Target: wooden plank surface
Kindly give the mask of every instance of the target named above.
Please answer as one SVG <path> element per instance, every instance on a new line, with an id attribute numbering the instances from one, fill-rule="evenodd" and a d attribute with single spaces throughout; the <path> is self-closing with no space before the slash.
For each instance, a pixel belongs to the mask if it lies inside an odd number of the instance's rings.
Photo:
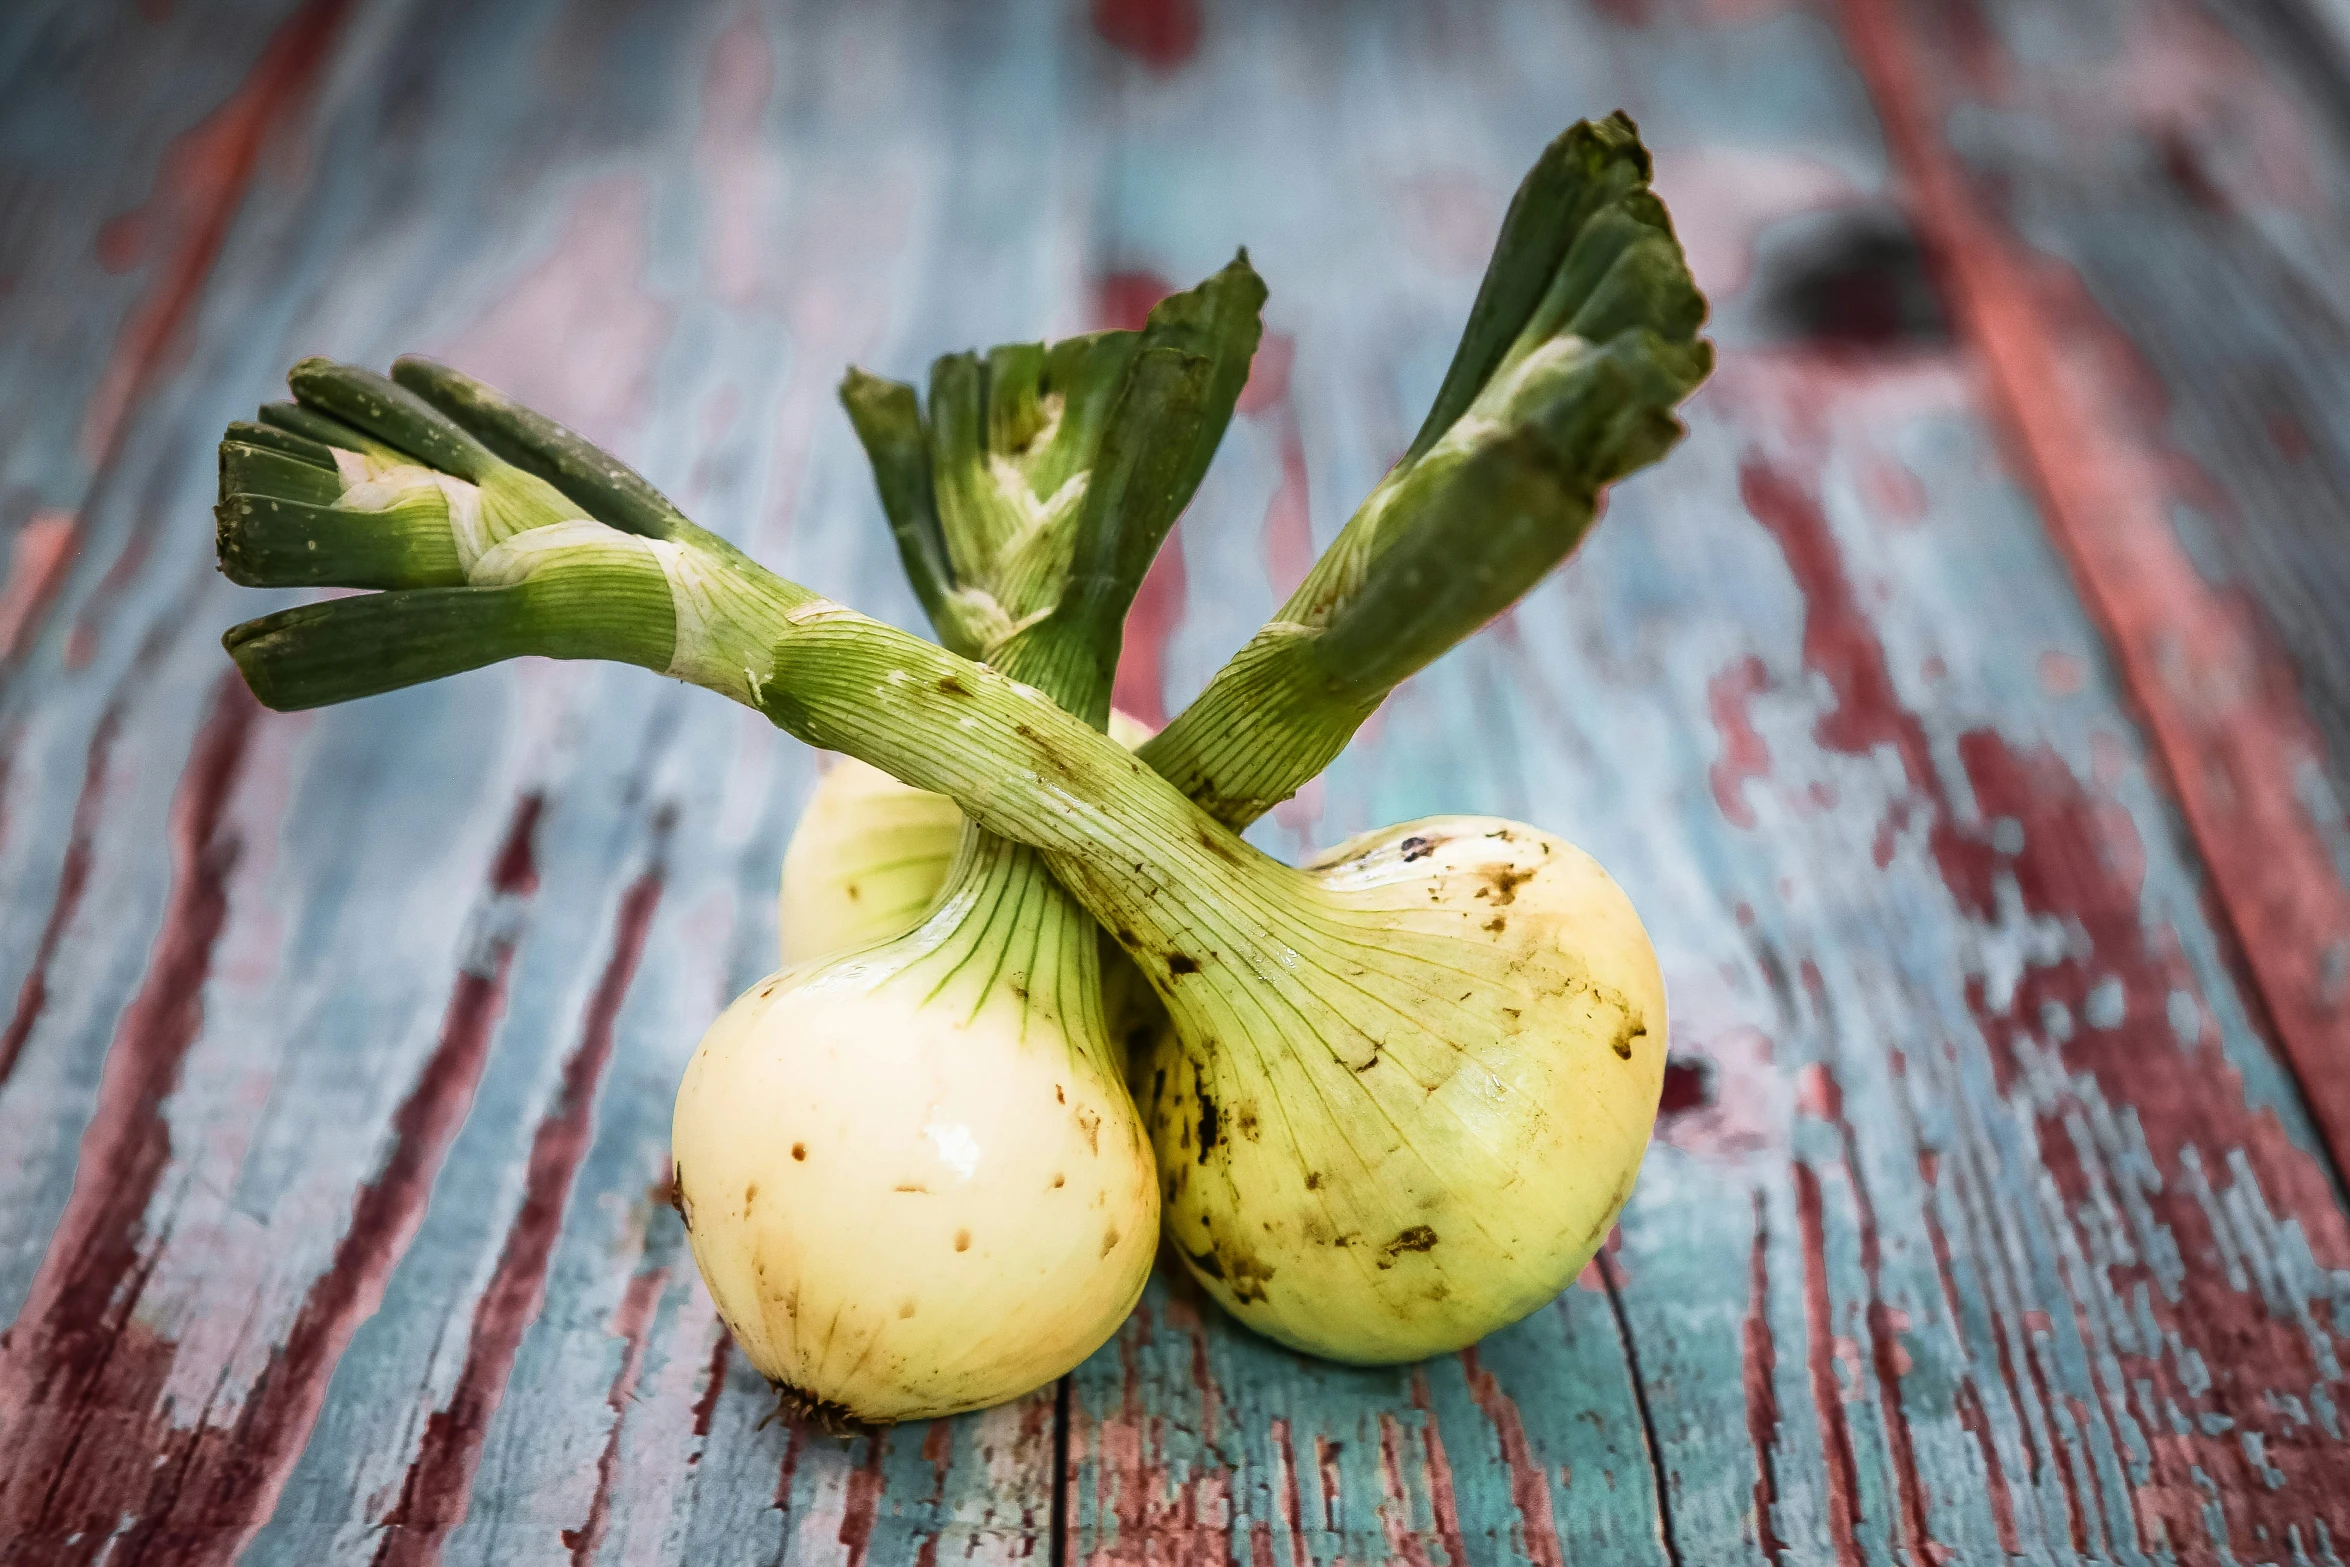
<path id="1" fill-rule="evenodd" d="M 1309 10 L 1113 1 L 976 16 L 955 8 L 607 4 L 226 6 L 23 8 L 0 27 L 0 331 L 9 562 L 0 608 L 0 1321 L 0 1559 L 34 1562 L 1229 1560 L 1235 1562 L 2313 1562 L 2350 1551 L 2349 1237 L 2339 1178 L 2345 763 L 2340 353 L 2344 123 L 2311 14 L 2184 6 L 1909 8 L 1893 0 Z M 1169 1279 L 1058 1395 L 846 1445 L 764 1424 L 765 1389 L 730 1355 L 662 1198 L 669 1091 L 701 1025 L 770 962 L 774 868 L 815 759 L 724 705 L 626 670 L 527 665 L 299 719 L 258 713 L 225 676 L 216 631 L 263 606 L 209 572 L 210 442 L 299 355 L 438 351 L 616 444 L 701 516 L 804 581 L 913 623 L 833 382 L 848 359 L 906 376 L 938 349 L 1124 320 L 1245 244 L 1273 287 L 1267 347 L 1224 452 L 1138 608 L 1120 700 L 1149 717 L 1179 703 L 1280 598 L 1417 423 L 1515 174 L 1565 120 L 1621 105 L 1640 119 L 1716 316 L 1724 363 L 1672 464 L 1623 488 L 1589 547 L 1495 630 L 1402 691 L 1334 770 L 1257 830 L 1280 853 L 1432 810 L 1495 810 L 1569 833 L 1627 883 L 1664 954 L 1675 1010 L 1666 1118 L 1617 1240 L 1560 1303 L 1459 1357 L 1381 1373 L 1317 1365 L 1252 1339 Z"/>
<path id="2" fill-rule="evenodd" d="M 2044 514 L 2110 644 L 2208 863 L 2223 917 L 2238 939 L 2252 983 L 2338 1160 L 2350 1147 L 2350 1083 L 2335 1069 L 2350 1020 L 2350 830 L 2337 780 L 2350 756 L 2350 688 L 2341 652 L 2341 605 L 2350 582 L 2339 460 L 2315 462 L 2305 409 L 2339 392 L 2349 281 L 2338 260 L 2344 167 L 2321 133 L 2350 103 L 2350 82 L 2294 93 L 2264 81 L 2243 43 L 2216 18 L 2176 6 L 2052 18 L 1992 11 L 1962 39 L 1867 0 L 1846 7 L 1848 37 L 1885 110 L 1888 134 L 1957 312 L 1982 351 L 1990 388 Z M 1930 128 L 1940 114 L 1956 131 L 1946 147 Z M 2017 68 L 2031 56 L 2065 61 L 2060 69 Z"/>
<path id="3" fill-rule="evenodd" d="M 1908 183 L 1872 121 L 1871 80 L 1812 16 L 1742 16 L 1709 49 L 1704 18 L 1635 26 L 1512 12 L 1487 30 L 1369 24 L 1339 48 L 1319 28 L 1263 26 L 1199 73 L 1141 85 L 1160 178 L 1198 184 L 1134 208 L 1191 216 L 1244 146 L 1256 149 L 1267 200 L 1232 217 L 1276 270 L 1283 224 L 1409 224 L 1433 167 L 1460 178 L 1463 144 L 1535 138 L 1545 98 L 1611 94 L 1644 123 L 1720 314 L 1726 362 L 1675 465 L 1627 487 L 1593 545 L 1500 634 L 1417 682 L 1291 820 L 1302 844 L 1466 799 L 1572 833 L 1619 871 L 1664 939 L 1688 1097 L 1636 1194 L 1613 1275 L 1569 1295 L 1544 1336 L 1606 1346 L 1646 1395 L 1586 1370 L 1571 1401 L 1530 1375 L 1438 1412 L 1428 1378 L 1476 1379 L 1466 1364 L 1331 1397 L 1328 1372 L 1269 1357 L 1169 1302 L 1129 1327 L 1136 1357 L 1079 1373 L 1079 1543 L 1146 1557 L 1204 1531 L 1219 1551 L 1358 1556 L 1415 1536 L 1453 1555 L 1592 1554 L 1726 1562 L 1775 1547 L 1787 1560 L 2214 1559 L 2220 1549 L 2320 1552 L 2345 1526 L 2330 1410 L 2332 1306 L 2344 1235 L 2327 1164 L 2232 972 L 2234 931 L 2214 918 L 2107 655 L 2031 510 L 2030 471 L 2007 465 L 2008 415 L 1971 337 L 1953 340 L 1900 217 Z M 1393 268 L 1328 278 L 1295 318 L 1277 285 L 1270 323 L 1295 332 L 1298 405 L 1325 411 L 1304 467 L 1338 480 L 1312 517 L 1325 533 L 1403 433 L 1397 394 L 1453 320 L 1435 261 L 1411 300 Z M 1348 125 L 1348 106 L 1420 101 L 1432 121 L 1366 127 L 1341 180 L 1306 125 Z M 1669 1502 L 1617 1456 L 1645 1416 Z M 1517 1483 L 1472 1505 L 1460 1491 L 1461 1451 Z M 1503 158 L 1483 158 L 1449 197 L 1498 205 Z M 1204 1340 L 1178 1400 L 1149 1356 Z M 1247 60 L 1287 67 L 1288 97 L 1247 91 Z M 1170 275 L 1199 266 L 1187 228 L 1159 232 Z M 1283 558 L 1276 501 L 1260 559 Z M 1392 90 L 1400 57 L 1423 97 Z"/>

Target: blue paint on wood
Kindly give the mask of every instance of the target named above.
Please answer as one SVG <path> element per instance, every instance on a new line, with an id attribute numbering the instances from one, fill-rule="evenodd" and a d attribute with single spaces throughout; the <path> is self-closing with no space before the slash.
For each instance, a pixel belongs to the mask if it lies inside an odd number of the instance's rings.
<path id="1" fill-rule="evenodd" d="M 1703 1091 L 1668 1119 L 1603 1277 L 1463 1357 L 1396 1372 L 1321 1367 L 1249 1338 L 1166 1282 L 1070 1386 L 1065 1548 L 1100 1559 L 1738 1562 L 2147 1560 L 2329 1560 L 2344 1532 L 2339 1316 L 2350 1282 L 2341 1203 L 2116 672 L 2012 470 L 1963 344 L 1933 334 L 1834 350 L 1793 334 L 1771 295 L 1849 215 L 1898 209 L 1868 98 L 1825 12 L 1627 20 L 1531 6 L 1314 18 L 1213 6 L 1193 62 L 1159 71 L 1108 52 L 1078 15 L 631 7 L 591 16 L 553 3 L 349 16 L 282 172 L 253 182 L 189 313 L 188 351 L 158 374 L 95 469 L 74 444 L 112 341 L 150 279 L 92 272 L 99 226 L 152 189 L 168 147 L 260 58 L 280 12 L 188 6 L 148 33 L 53 10 L 0 32 L 0 70 L 34 88 L 0 118 L 0 158 L 31 191 L 9 231 L 47 236 L 0 305 L 10 505 L 75 511 L 82 550 L 1 686 L 0 1006 L 18 994 L 59 884 L 101 714 L 118 707 L 86 883 L 0 1114 L 0 1313 L 21 1311 L 69 1198 L 108 1047 L 157 941 L 173 793 L 221 667 L 212 635 L 259 604 L 208 570 L 209 442 L 300 353 L 466 355 L 622 448 L 701 516 L 802 578 L 906 624 L 915 618 L 831 385 L 850 358 L 903 376 L 940 348 L 1090 326 L 1096 280 L 1120 272 L 1188 281 L 1247 242 L 1293 350 L 1287 396 L 1243 414 L 1182 533 L 1189 589 L 1168 641 L 1168 698 L 1179 702 L 1276 602 L 1300 464 L 1306 540 L 1325 543 L 1409 432 L 1464 310 L 1493 213 L 1530 153 L 1568 117 L 1623 104 L 1641 118 L 1719 311 L 1726 361 L 1674 463 L 1624 488 L 1585 552 L 1497 630 L 1406 688 L 1321 785 L 1257 829 L 1282 853 L 1430 810 L 1499 810 L 1568 833 L 1632 889 L 1668 962 L 1678 1055 Z M 813 760 L 737 712 L 630 671 L 538 666 L 259 727 L 226 810 L 243 842 L 197 1036 L 161 1109 L 172 1155 L 147 1216 L 129 1351 L 168 1350 L 111 1432 L 134 1461 L 234 1427 L 392 1150 L 462 973 L 513 944 L 480 1078 L 284 1466 L 273 1516 L 198 1486 L 164 1520 L 216 1551 L 253 1529 L 253 1561 L 370 1560 L 465 1366 L 480 1299 L 518 1229 L 532 1137 L 552 1113 L 635 878 L 663 877 L 550 1251 L 440 1550 L 447 1561 L 1038 1558 L 1055 1541 L 1055 1398 L 847 1445 L 761 1427 L 766 1389 L 726 1356 L 659 1186 L 673 1078 L 707 1017 L 769 963 L 774 868 Z M 2339 471 L 2322 354 L 2329 206 L 2221 220 L 2055 171 L 2028 123 L 1976 119 L 1952 134 L 1974 164 L 2030 183 L 2026 232 L 2077 263 L 2180 401 L 2180 437 L 2237 502 L 2212 559 L 2260 593 L 2322 697 L 2334 644 L 2291 594 Z M 2268 365 L 2310 431 L 2305 468 L 2256 461 L 2226 373 Z M 1810 503 L 1851 614 L 1747 495 L 1757 460 Z M 528 893 L 493 886 L 518 798 L 544 794 Z M 2264 244 L 2304 288 L 2202 310 Z M 2311 112 L 2267 65 L 2231 78 L 2262 115 Z M 1934 836 L 1937 820 L 1989 865 L 1983 907 Z M 1873 656 L 1886 678 L 1858 720 L 1849 661 Z M 2292 121 L 2331 172 L 2335 133 Z M 1768 760 L 1728 768 L 1744 725 Z M 95 114 L 105 82 L 138 113 Z"/>

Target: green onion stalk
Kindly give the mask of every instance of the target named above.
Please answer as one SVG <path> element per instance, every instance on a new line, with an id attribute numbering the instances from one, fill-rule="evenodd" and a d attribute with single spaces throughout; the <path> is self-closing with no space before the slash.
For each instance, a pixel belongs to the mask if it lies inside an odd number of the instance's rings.
<path id="1" fill-rule="evenodd" d="M 1577 545 L 1595 517 L 1604 485 L 1662 457 L 1681 433 L 1671 411 L 1711 369 L 1711 348 L 1697 333 L 1705 314 L 1633 126 L 1621 115 L 1572 127 L 1545 150 L 1512 201 L 1455 358 L 1415 439 L 1278 613 L 1161 735 L 1113 713 L 1110 732 L 1227 826 L 1244 827 L 1323 769 L 1390 690 L 1520 596 Z M 907 927 L 937 894 L 960 817 L 954 802 L 852 761 L 826 774 L 786 852 L 780 920 L 787 961 L 844 951 Z M 1248 1322 L 1260 1315 L 1209 1239 L 1234 1230 L 1238 1200 L 1195 1167 L 1223 1165 L 1221 1103 L 1253 1101 L 1245 1062 L 1191 1052 L 1130 965 L 1105 953 L 1105 992 L 1161 1160 L 1168 1222 L 1199 1281 Z M 902 543 L 950 501 L 930 477 L 954 466 L 935 430 L 924 432 L 912 389 L 852 372 L 842 394 L 871 457 L 886 515 Z M 891 418 L 875 418 L 876 387 L 889 387 Z M 1425 835 L 1423 823 L 1384 835 L 1398 842 Z M 943 642 L 958 646 L 953 625 L 934 618 Z M 925 566 L 909 552 L 908 575 L 922 584 Z"/>
<path id="2" fill-rule="evenodd" d="M 1280 610 L 1161 735 L 1116 712 L 1109 731 L 1226 824 L 1244 828 L 1325 768 L 1391 689 L 1513 602 L 1576 546 L 1594 519 L 1603 486 L 1661 457 L 1681 434 L 1671 411 L 1711 369 L 1711 346 L 1695 335 L 1705 315 L 1632 123 L 1622 114 L 1572 127 L 1547 148 L 1514 197 L 1453 363 L 1413 442 Z M 942 887 L 960 822 L 954 804 L 851 761 L 824 776 L 785 855 L 779 925 L 787 962 L 847 950 L 910 927 Z M 913 388 L 852 370 L 842 389 L 907 568 L 945 646 L 980 657 L 961 629 L 951 564 L 918 542 L 936 537 L 993 452 L 974 453 L 957 415 L 924 420 Z M 933 373 L 933 408 L 964 358 L 949 355 Z"/>

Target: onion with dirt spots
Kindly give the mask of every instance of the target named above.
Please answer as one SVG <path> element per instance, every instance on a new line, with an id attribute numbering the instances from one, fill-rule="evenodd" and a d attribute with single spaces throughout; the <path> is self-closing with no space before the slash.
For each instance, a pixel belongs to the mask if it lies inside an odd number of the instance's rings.
<path id="1" fill-rule="evenodd" d="M 1588 1263 L 1629 1196 L 1658 1108 L 1668 1031 L 1662 973 L 1629 898 L 1587 853 L 1539 829 L 1485 817 L 1436 817 L 1364 834 L 1286 875 L 1272 940 L 1169 958 L 1156 978 L 1176 1023 L 1132 1069 L 1157 1146 L 1166 1233 L 1204 1286 L 1241 1321 L 1286 1344 L 1339 1360 L 1385 1364 L 1458 1349 L 1546 1303 Z"/>
<path id="2" fill-rule="evenodd" d="M 1158 1203 L 1150 1151 L 1099 1016 L 1098 940 L 1082 909 L 1034 884 L 1019 898 L 1020 872 L 966 861 L 953 879 L 962 895 L 946 899 L 912 932 L 850 958 L 788 968 L 741 996 L 706 1034 L 681 1083 L 672 1120 L 678 1191 L 698 1265 L 738 1343 L 798 1414 L 825 1423 L 899 1421 L 985 1407 L 1059 1377 L 1092 1352 L 1127 1315 L 1146 1282 L 1158 1243 Z M 967 856 L 1034 859 L 1027 849 L 972 833 Z"/>
<path id="3" fill-rule="evenodd" d="M 1564 839 L 1490 818 L 1435 818 L 1369 835 L 1300 870 L 1268 859 L 1235 831 L 1321 769 L 1390 688 L 1508 604 L 1582 536 L 1604 484 L 1659 457 L 1680 434 L 1671 410 L 1711 365 L 1697 297 L 1628 120 L 1562 135 L 1519 192 L 1455 360 L 1421 433 L 1278 615 L 1165 731 L 1131 754 L 1103 734 L 1116 619 L 1205 460 L 1204 421 L 1140 420 L 1073 491 L 1022 467 L 1056 416 L 1038 401 L 1043 345 L 941 360 L 927 426 L 908 389 L 852 375 L 847 394 L 917 589 L 947 649 L 867 619 L 775 575 L 695 526 L 610 456 L 437 366 L 403 369 L 434 405 L 366 393 L 329 409 L 426 466 L 467 478 L 488 468 L 464 443 L 483 430 L 584 509 L 499 540 L 448 587 L 431 576 L 250 621 L 224 640 L 256 695 L 278 709 L 342 701 L 526 654 L 629 661 L 729 695 L 793 734 L 952 801 L 963 819 L 954 869 L 919 926 L 892 940 L 785 970 L 735 1004 L 697 1055 L 678 1103 L 675 1147 L 698 1260 L 752 1358 L 812 1417 L 883 1420 L 995 1401 L 1057 1373 L 1116 1327 L 1142 1277 L 1125 1223 L 1158 1202 L 1185 1263 L 1239 1319 L 1298 1349 L 1354 1362 L 1403 1361 L 1469 1343 L 1548 1300 L 1589 1259 L 1632 1186 L 1662 1083 L 1666 1005 L 1653 951 L 1620 888 Z M 1098 933 L 1107 932 L 1167 1010 L 1167 1025 L 1134 1041 L 1157 1183 L 1102 1026 Z M 1168 410 L 1237 391 L 1230 368 L 1172 344 L 1134 356 Z M 348 527 L 266 511 L 247 518 L 288 559 Z M 939 1331 L 923 1305 L 963 1263 L 986 1269 L 956 1331 Z M 1155 521 L 1123 532 L 1030 524 L 1134 511 Z M 1004 418 L 973 387 L 1008 389 Z M 1015 588 L 1054 585 L 1029 612 Z"/>

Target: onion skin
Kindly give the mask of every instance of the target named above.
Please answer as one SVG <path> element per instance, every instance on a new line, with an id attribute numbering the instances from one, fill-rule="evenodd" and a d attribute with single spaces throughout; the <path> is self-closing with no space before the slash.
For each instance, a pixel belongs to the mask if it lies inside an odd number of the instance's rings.
<path id="1" fill-rule="evenodd" d="M 1311 1037 L 1258 1042 L 1195 1024 L 1190 1048 L 1144 986 L 1110 986 L 1106 1000 L 1162 1173 L 1163 1224 L 1188 1272 L 1241 1322 L 1293 1348 L 1348 1363 L 1387 1364 L 1455 1350 L 1539 1308 L 1572 1282 L 1596 1251 L 1630 1193 L 1656 1113 L 1665 1059 L 1666 997 L 1653 949 L 1626 895 L 1594 860 L 1566 840 L 1516 822 L 1452 815 L 1381 829 L 1326 852 L 1303 868 L 1317 894 L 1344 911 L 1351 938 L 1375 944 L 1391 931 L 1469 943 L 1495 984 L 1466 1011 L 1456 1007 L 1442 1039 L 1393 1039 L 1391 1060 L 1360 1074 Z M 962 817 L 944 796 L 913 790 L 860 763 L 833 767 L 807 810 L 785 861 L 785 930 L 830 929 L 833 953 L 887 932 L 859 926 L 881 900 L 844 898 L 841 887 L 901 886 L 917 832 L 951 835 Z M 1355 1174 L 1334 1181 L 1351 1155 L 1323 1104 L 1367 1120 L 1408 1116 L 1409 1141 L 1367 1150 Z M 1577 982 L 1622 1002 L 1572 1004 Z M 944 881 L 954 839 L 944 835 L 931 884 Z M 1105 976 L 1138 977 L 1113 949 Z"/>
<path id="2" fill-rule="evenodd" d="M 875 1424 L 956 1414 L 1013 1399 L 1066 1373 L 1111 1336 L 1140 1296 L 1156 1253 L 1158 1201 L 1149 1150 L 1124 1085 L 1047 1010 L 993 992 L 976 1013 L 934 1000 L 933 972 L 917 965 L 877 978 L 866 964 L 786 969 L 739 998 L 710 1029 L 681 1083 L 672 1123 L 679 1200 L 698 1265 L 739 1348 L 797 1412 L 831 1425 Z"/>
<path id="3" fill-rule="evenodd" d="M 948 797 L 914 788 L 861 761 L 841 756 L 823 773 L 802 812 L 783 861 L 778 913 L 782 958 L 786 965 L 845 954 L 904 934 L 916 926 L 947 882 L 965 819 Z M 1122 711 L 1112 710 L 1106 732 L 1123 747 L 1135 750 L 1156 731 Z"/>
<path id="4" fill-rule="evenodd" d="M 1313 1037 L 1255 1038 L 1208 1032 L 1210 1009 L 1183 1004 L 1186 985 L 1213 981 L 1212 971 L 1175 983 L 1169 998 L 1178 1022 L 1135 1068 L 1160 1165 L 1165 1233 L 1198 1282 L 1245 1325 L 1298 1350 L 1358 1365 L 1402 1362 L 1459 1349 L 1537 1309 L 1573 1281 L 1594 1254 L 1629 1196 L 1655 1118 L 1666 1055 L 1666 996 L 1653 950 L 1628 898 L 1596 862 L 1564 839 L 1518 823 L 1454 815 L 1395 826 L 1356 838 L 1305 866 L 1330 925 L 1367 949 L 1352 973 L 1325 961 L 1325 970 L 1362 987 L 1340 1003 L 1358 1026 Z M 1390 963 L 1383 972 L 1430 988 L 1457 971 L 1445 993 L 1368 1005 L 1380 942 L 1421 961 Z M 1345 991 L 1317 979 L 1316 994 Z"/>
<path id="5" fill-rule="evenodd" d="M 842 757 L 823 774 L 804 809 L 783 861 L 779 910 L 781 954 L 786 965 L 847 953 L 900 936 L 918 924 L 945 884 L 962 834 L 964 817 L 948 797 L 911 788 L 866 763 Z"/>

